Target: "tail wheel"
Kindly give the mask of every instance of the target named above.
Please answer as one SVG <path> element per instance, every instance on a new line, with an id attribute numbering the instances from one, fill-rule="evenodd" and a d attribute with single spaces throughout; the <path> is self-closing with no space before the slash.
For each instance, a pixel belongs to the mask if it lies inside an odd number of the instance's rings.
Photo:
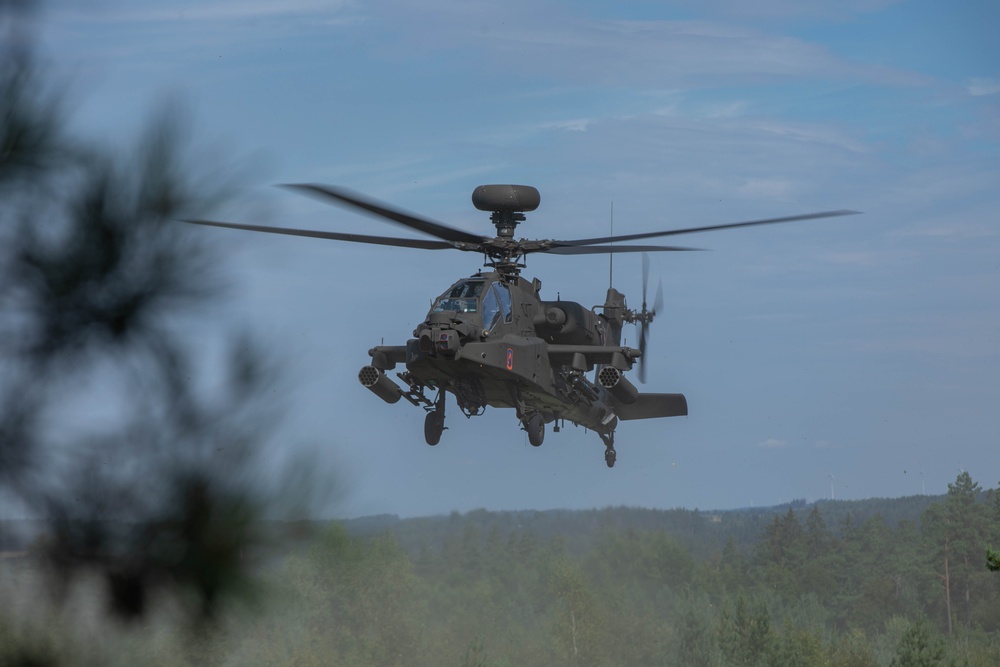
<path id="1" fill-rule="evenodd" d="M 616 450 L 612 447 L 606 448 L 605 457 L 607 467 L 612 468 L 614 467 L 616 460 Z"/>
<path id="2" fill-rule="evenodd" d="M 526 421 L 524 425 L 527 432 L 529 441 L 532 446 L 538 447 L 543 443 L 545 432 L 545 423 L 542 415 L 536 412 Z"/>

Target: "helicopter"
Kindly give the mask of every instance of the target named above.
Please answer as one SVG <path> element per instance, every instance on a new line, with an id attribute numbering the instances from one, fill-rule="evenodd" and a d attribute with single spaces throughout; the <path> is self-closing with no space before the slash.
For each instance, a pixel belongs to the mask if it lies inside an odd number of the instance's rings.
<path id="1" fill-rule="evenodd" d="M 286 187 L 428 235 L 434 239 L 389 237 L 189 219 L 183 222 L 224 228 L 428 250 L 457 250 L 483 254 L 485 268 L 452 284 L 432 302 L 430 310 L 403 345 L 378 345 L 367 351 L 371 359 L 357 374 L 361 384 L 389 405 L 404 400 L 425 410 L 424 437 L 427 445 L 438 445 L 445 429 L 446 397 L 451 392 L 461 413 L 469 418 L 482 415 L 487 407 L 512 408 L 532 447 L 543 445 L 547 423 L 558 433 L 566 421 L 596 433 L 605 446 L 604 459 L 610 469 L 616 464 L 615 433 L 620 421 L 686 416 L 689 408 L 683 393 L 642 393 L 625 375 L 635 367 L 641 384 L 646 380 L 644 359 L 650 325 L 662 306 L 662 283 L 650 309 L 646 301 L 650 252 L 700 250 L 682 246 L 622 244 L 642 239 L 855 214 L 847 209 L 707 226 L 573 240 L 514 239 L 516 226 L 541 204 L 539 190 L 527 185 L 481 185 L 474 190 L 471 201 L 476 209 L 489 213 L 495 236 L 475 234 L 402 211 L 343 188 L 316 184 L 293 184 Z M 609 286 L 603 305 L 590 307 L 571 301 L 541 299 L 541 281 L 522 277 L 528 255 L 539 253 L 554 255 L 612 254 L 642 252 L 642 305 L 637 309 L 629 308 L 624 294 Z M 638 348 L 621 344 L 625 324 L 638 326 Z M 404 370 L 395 373 L 398 383 L 388 375 L 402 364 Z"/>

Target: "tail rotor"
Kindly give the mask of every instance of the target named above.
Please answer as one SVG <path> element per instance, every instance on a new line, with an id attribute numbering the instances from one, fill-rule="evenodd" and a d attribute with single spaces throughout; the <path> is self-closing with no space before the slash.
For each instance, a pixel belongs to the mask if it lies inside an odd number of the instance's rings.
<path id="1" fill-rule="evenodd" d="M 643 252 L 642 259 L 642 303 L 640 311 L 631 311 L 627 313 L 626 321 L 633 322 L 639 326 L 639 349 L 641 354 L 638 369 L 638 378 L 641 383 L 645 383 L 647 374 L 647 352 L 649 327 L 655 316 L 663 308 L 663 300 L 662 281 L 658 282 L 657 290 L 653 303 L 652 309 L 648 308 L 647 303 L 649 268 L 649 255 Z"/>

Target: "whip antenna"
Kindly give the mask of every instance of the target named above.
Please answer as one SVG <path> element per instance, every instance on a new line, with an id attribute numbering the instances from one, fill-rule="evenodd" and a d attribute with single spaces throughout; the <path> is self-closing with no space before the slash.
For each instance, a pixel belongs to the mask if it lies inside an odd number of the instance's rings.
<path id="1" fill-rule="evenodd" d="M 609 253 L 609 288 L 613 288 L 613 254 L 614 256 L 613 247 L 614 243 L 613 239 L 614 235 L 613 226 L 613 201 L 611 202 L 610 219 L 610 235 L 612 239 L 610 243 L 611 247 L 612 247 Z"/>

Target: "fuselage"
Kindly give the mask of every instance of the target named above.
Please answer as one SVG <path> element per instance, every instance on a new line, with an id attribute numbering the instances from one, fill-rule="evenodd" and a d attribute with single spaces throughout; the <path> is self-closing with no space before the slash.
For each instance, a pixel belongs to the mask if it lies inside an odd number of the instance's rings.
<path id="1" fill-rule="evenodd" d="M 527 406 L 543 415 L 547 422 L 566 419 L 598 431 L 613 429 L 616 420 L 601 387 L 578 382 L 581 370 L 551 357 L 550 350 L 565 346 L 591 346 L 598 348 L 617 344 L 620 327 L 611 327 L 606 317 L 573 301 L 542 301 L 538 294 L 540 283 L 517 276 L 510 277 L 489 271 L 458 281 L 435 300 L 424 321 L 418 325 L 406 347 L 405 363 L 409 372 L 422 383 L 454 393 L 462 410 L 468 414 L 477 414 L 486 406 L 515 408 L 520 414 Z"/>

